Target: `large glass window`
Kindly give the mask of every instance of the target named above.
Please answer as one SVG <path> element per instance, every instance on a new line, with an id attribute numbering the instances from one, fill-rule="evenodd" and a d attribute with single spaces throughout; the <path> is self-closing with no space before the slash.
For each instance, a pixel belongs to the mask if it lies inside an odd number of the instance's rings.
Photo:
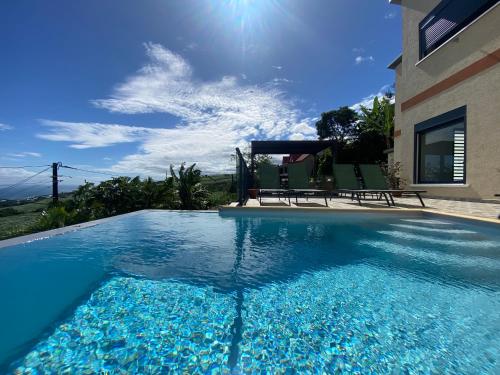
<path id="1" fill-rule="evenodd" d="M 418 171 L 417 175 L 419 183 L 464 183 L 465 179 L 465 121 L 463 118 L 444 125 L 424 130 L 417 133 L 418 149 Z"/>

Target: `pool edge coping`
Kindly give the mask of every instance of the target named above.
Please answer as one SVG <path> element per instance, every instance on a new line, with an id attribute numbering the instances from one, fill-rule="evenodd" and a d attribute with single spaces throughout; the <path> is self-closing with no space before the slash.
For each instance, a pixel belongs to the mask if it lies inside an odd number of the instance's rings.
<path id="1" fill-rule="evenodd" d="M 294 212 L 340 212 L 344 213 L 348 212 L 353 213 L 368 213 L 413 214 L 417 213 L 443 216 L 471 221 L 500 225 L 500 220 L 496 219 L 463 214 L 451 213 L 428 208 L 357 208 L 358 209 L 344 208 L 318 207 L 299 207 L 277 206 L 268 206 L 264 207 L 256 206 L 231 206 L 228 205 L 219 207 L 219 211 L 238 211 L 242 212 L 249 211 L 253 212 L 266 211 L 272 211 L 277 212 L 281 211 Z"/>

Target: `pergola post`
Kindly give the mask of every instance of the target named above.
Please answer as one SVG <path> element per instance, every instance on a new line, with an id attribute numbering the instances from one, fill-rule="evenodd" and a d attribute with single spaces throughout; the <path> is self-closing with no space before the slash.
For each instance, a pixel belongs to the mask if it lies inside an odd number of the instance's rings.
<path id="1" fill-rule="evenodd" d="M 256 188 L 255 183 L 255 155 L 252 147 L 251 156 L 251 167 L 250 165 L 251 170 L 252 182 L 252 187 Z"/>

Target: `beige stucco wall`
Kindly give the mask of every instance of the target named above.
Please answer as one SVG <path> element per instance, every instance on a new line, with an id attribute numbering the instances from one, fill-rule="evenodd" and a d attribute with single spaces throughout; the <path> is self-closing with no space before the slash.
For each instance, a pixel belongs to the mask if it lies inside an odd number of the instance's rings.
<path id="1" fill-rule="evenodd" d="M 403 177 L 409 184 L 413 183 L 414 149 L 414 128 L 415 124 L 465 105 L 467 106 L 466 151 L 466 184 L 462 186 L 450 186 L 424 185 L 431 196 L 491 199 L 495 193 L 500 193 L 500 63 L 423 102 L 402 112 L 401 103 L 498 49 L 500 44 L 500 5 L 473 23 L 455 38 L 419 62 L 418 23 L 440 1 L 434 0 L 403 1 L 403 61 L 396 69 L 396 109 L 395 128 L 401 130 L 401 135 L 395 139 L 395 160 L 402 163 Z"/>

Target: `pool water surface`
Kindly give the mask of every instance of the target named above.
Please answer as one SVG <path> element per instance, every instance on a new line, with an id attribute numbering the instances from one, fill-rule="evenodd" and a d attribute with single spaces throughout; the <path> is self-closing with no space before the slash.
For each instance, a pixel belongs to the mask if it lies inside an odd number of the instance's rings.
<path id="1" fill-rule="evenodd" d="M 500 231 L 498 227 L 416 214 L 265 214 L 240 215 L 204 212 L 145 211 L 136 214 L 117 218 L 95 226 L 23 244 L 0 249 L 0 373 L 173 373 L 328 373 L 500 373 Z"/>

